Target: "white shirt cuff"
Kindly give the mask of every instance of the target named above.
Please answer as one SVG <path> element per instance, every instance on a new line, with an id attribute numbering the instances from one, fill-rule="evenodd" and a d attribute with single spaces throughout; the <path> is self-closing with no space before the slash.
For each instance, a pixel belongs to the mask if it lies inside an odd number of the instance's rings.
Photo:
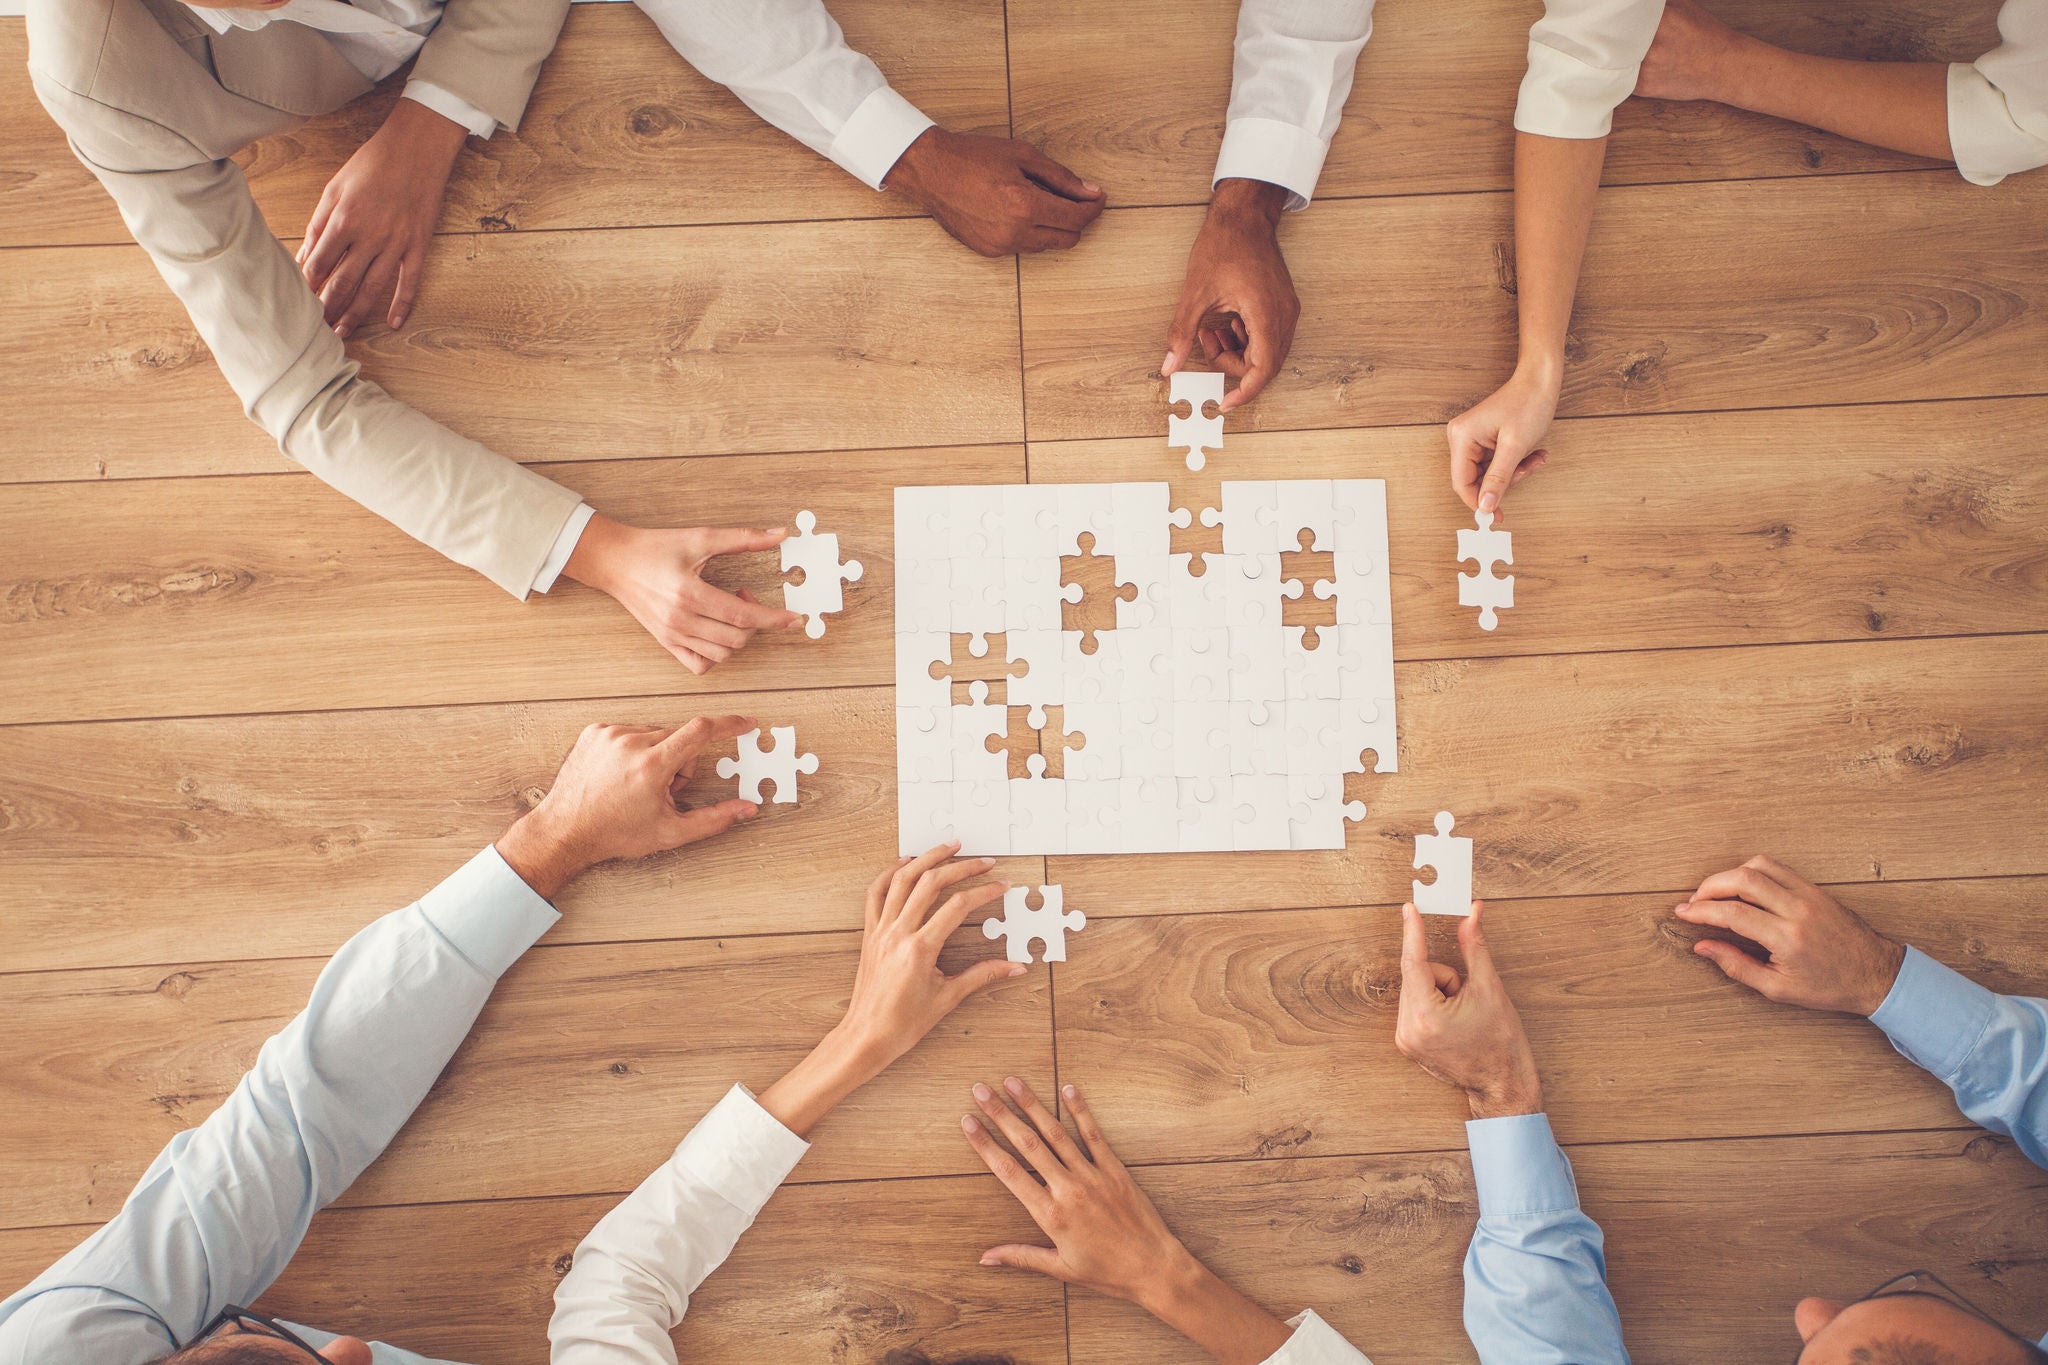
<path id="1" fill-rule="evenodd" d="M 1289 1339 L 1262 1365 L 1360 1365 L 1371 1365 L 1366 1357 L 1311 1310 L 1305 1310 L 1285 1322 L 1293 1331 Z"/>
<path id="2" fill-rule="evenodd" d="M 681 1142 L 674 1157 L 675 1164 L 752 1220 L 809 1149 L 809 1144 L 770 1115 L 744 1086 L 736 1084 Z"/>
<path id="3" fill-rule="evenodd" d="M 886 85 L 871 92 L 857 108 L 831 144 L 827 155 L 837 164 L 876 191 L 881 189 L 883 180 L 911 143 L 935 122 Z"/>
<path id="4" fill-rule="evenodd" d="M 1242 178 L 1279 185 L 1289 191 L 1288 211 L 1299 210 L 1309 203 L 1328 152 L 1328 144 L 1309 131 L 1281 121 L 1244 116 L 1228 121 L 1211 186 L 1227 178 Z"/>
<path id="5" fill-rule="evenodd" d="M 1609 135 L 1613 110 L 1633 92 L 1638 77 L 1639 65 L 1616 68 L 1596 67 L 1540 41 L 1532 40 L 1528 50 L 1528 67 L 1520 87 L 1514 123 L 1517 132 L 1567 139 L 1594 139 Z"/>
<path id="6" fill-rule="evenodd" d="M 1950 145 L 1959 173 L 1972 184 L 1988 186 L 1998 184 L 2006 175 L 2030 170 L 2048 163 L 2048 127 L 2034 133 L 2021 125 L 2003 92 L 1973 64 L 1951 63 L 1947 79 L 1947 116 Z"/>
<path id="7" fill-rule="evenodd" d="M 484 138 L 491 138 L 497 127 L 496 120 L 460 97 L 435 84 L 414 78 L 406 84 L 402 97 L 412 100 L 464 127 L 470 134 Z"/>
<path id="8" fill-rule="evenodd" d="M 536 575 L 529 591 L 545 594 L 550 591 L 565 567 L 588 524 L 594 515 L 594 509 L 586 503 L 578 505 L 566 522 Z"/>

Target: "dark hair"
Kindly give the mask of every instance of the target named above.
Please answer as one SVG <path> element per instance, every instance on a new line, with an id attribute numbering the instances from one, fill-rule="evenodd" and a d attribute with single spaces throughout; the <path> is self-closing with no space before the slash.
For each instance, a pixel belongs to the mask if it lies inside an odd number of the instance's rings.
<path id="1" fill-rule="evenodd" d="M 884 1359 L 883 1365 L 1016 1365 L 1014 1359 L 1006 1355 L 974 1355 L 960 1356 L 941 1361 L 916 1348 L 900 1348 L 889 1352 Z"/>
<path id="2" fill-rule="evenodd" d="M 276 1348 L 288 1345 L 270 1337 L 235 1334 L 216 1337 L 182 1349 L 159 1360 L 155 1365 L 277 1365 L 290 1360 L 298 1353 L 288 1354 Z"/>

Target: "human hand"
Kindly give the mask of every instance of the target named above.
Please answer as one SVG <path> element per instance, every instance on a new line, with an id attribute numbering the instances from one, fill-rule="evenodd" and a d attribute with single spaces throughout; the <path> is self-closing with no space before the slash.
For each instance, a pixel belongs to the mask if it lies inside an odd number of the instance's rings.
<path id="1" fill-rule="evenodd" d="M 1452 484 L 1462 501 L 1475 512 L 1496 512 L 1507 489 L 1545 466 L 1548 452 L 1537 448 L 1551 425 L 1559 398 L 1559 383 L 1555 378 L 1519 367 L 1509 381 L 1475 406 L 1452 420 L 1447 426 Z"/>
<path id="2" fill-rule="evenodd" d="M 987 857 L 948 862 L 960 845 L 955 840 L 886 868 L 867 891 L 860 962 L 846 1014 L 812 1053 L 760 1097 L 763 1107 L 801 1137 L 848 1094 L 881 1073 L 966 1000 L 995 982 L 1023 975 L 1029 968 L 1001 957 L 981 961 L 950 977 L 939 971 L 937 959 L 946 942 L 971 913 L 999 899 L 1008 886 L 999 881 L 958 889 L 961 883 L 985 874 L 995 862 Z"/>
<path id="3" fill-rule="evenodd" d="M 1460 922 L 1458 935 L 1467 970 L 1463 980 L 1454 968 L 1430 961 L 1422 915 L 1412 903 L 1403 907 L 1402 986 L 1395 1037 L 1396 1048 L 1433 1077 L 1464 1090 L 1474 1119 L 1542 1112 L 1543 1096 L 1534 1058 L 1517 1011 L 1493 965 L 1481 925 L 1483 902 L 1473 901 L 1470 915 Z"/>
<path id="4" fill-rule="evenodd" d="M 718 555 L 773 550 L 787 536 L 787 529 L 649 529 L 630 526 L 601 515 L 592 516 L 562 572 L 616 598 L 662 646 L 694 674 L 702 675 L 746 645 L 757 629 L 797 627 L 804 620 L 799 613 L 761 605 L 749 592 L 728 593 L 703 580 L 703 567 Z"/>
<path id="5" fill-rule="evenodd" d="M 1137 1304 L 1202 1346 L 1223 1365 L 1247 1365 L 1270 1358 L 1291 1334 L 1284 1324 L 1218 1279 L 1175 1236 L 1114 1153 L 1076 1087 L 1065 1085 L 1061 1094 L 1085 1145 L 1085 1151 L 1023 1081 L 1011 1076 L 1002 1085 L 1008 1101 L 983 1083 L 973 1086 L 974 1101 L 1010 1146 L 1007 1151 L 973 1115 L 962 1117 L 963 1132 L 977 1154 L 1053 1241 L 1054 1247 L 1012 1244 L 989 1248 L 980 1264 L 1028 1269 Z"/>
<path id="6" fill-rule="evenodd" d="M 1290 350 L 1301 308 L 1277 239 L 1277 226 L 1288 197 L 1285 188 L 1263 182 L 1233 178 L 1219 183 L 1190 253 L 1181 296 L 1170 328 L 1168 353 L 1161 367 L 1162 376 L 1176 373 L 1198 346 L 1209 362 L 1238 381 L 1221 402 L 1225 412 L 1254 399 L 1278 373 Z"/>
<path id="7" fill-rule="evenodd" d="M 933 126 L 914 140 L 883 179 L 883 187 L 917 202 L 952 236 L 981 255 L 990 257 L 1072 247 L 1106 205 L 1105 193 L 1023 140 L 955 133 Z"/>
<path id="8" fill-rule="evenodd" d="M 1689 923 L 1716 926 L 1751 940 L 1769 952 L 1769 960 L 1759 960 L 1735 944 L 1716 939 L 1695 941 L 1692 951 L 1712 961 L 1726 975 L 1771 1000 L 1815 1009 L 1844 1011 L 1869 1016 L 1883 1003 L 1904 962 L 1905 948 L 1877 932 L 1853 912 L 1773 858 L 1759 855 L 1737 868 L 1712 875 L 1673 914 Z"/>
<path id="9" fill-rule="evenodd" d="M 676 795 L 693 775 L 703 751 L 755 728 L 751 718 L 730 715 L 695 719 L 679 727 L 591 724 L 582 731 L 545 797 L 496 841 L 500 854 L 542 897 L 551 899 L 567 881 L 593 865 L 610 860 L 640 858 L 710 837 L 759 812 L 755 802 L 733 799 L 690 810 L 677 805 Z"/>
<path id="10" fill-rule="evenodd" d="M 1634 94 L 1643 97 L 1670 100 L 1721 100 L 1726 87 L 1722 75 L 1725 64 L 1747 39 L 1692 0 L 1667 0 L 1654 39 L 1640 66 Z"/>
<path id="11" fill-rule="evenodd" d="M 414 303 L 447 181 L 468 133 L 460 125 L 415 101 L 401 98 L 381 126 L 330 179 L 317 204 L 296 257 L 309 287 L 322 298 L 325 320 L 344 341 L 370 316 L 388 293 L 387 324 L 395 330 L 404 324 Z"/>

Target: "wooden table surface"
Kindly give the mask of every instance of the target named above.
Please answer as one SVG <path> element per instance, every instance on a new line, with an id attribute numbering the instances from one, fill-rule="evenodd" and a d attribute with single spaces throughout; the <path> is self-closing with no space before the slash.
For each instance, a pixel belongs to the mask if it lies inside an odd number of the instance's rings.
<path id="1" fill-rule="evenodd" d="M 1031 1229 L 957 1136 L 971 1081 L 1078 1081 L 1188 1244 L 1277 1312 L 1315 1307 L 1384 1365 L 1465 1360 L 1459 1266 L 1476 1212 L 1457 1099 L 1393 1052 L 1398 920 L 1415 834 L 1441 806 L 1472 836 L 1499 963 L 1523 1009 L 1639 1361 L 1788 1356 L 1791 1303 L 1926 1265 L 2030 1330 L 2048 1329 L 2048 1180 L 1861 1022 L 1771 1006 L 1693 957 L 1667 910 L 1706 873 L 1769 850 L 1990 987 L 2039 993 L 2048 977 L 2048 462 L 2048 174 L 1978 189 L 1930 163 L 1716 107 L 1627 104 L 1618 112 L 1549 470 L 1515 494 L 1517 605 L 1490 636 L 1458 608 L 1441 422 L 1493 387 L 1513 354 L 1509 125 L 1530 6 L 1448 0 L 1382 14 L 1314 206 L 1283 229 L 1304 312 L 1287 373 L 1228 428 L 1227 476 L 1382 476 L 1388 481 L 1402 770 L 1359 782 L 1372 810 L 1341 853 L 1007 859 L 1006 876 L 1060 882 L 1092 923 L 1067 962 L 991 991 L 840 1112 L 676 1334 L 686 1360 L 877 1360 L 893 1348 L 1006 1350 L 1022 1361 L 1162 1362 L 1189 1351 L 1128 1306 L 974 1260 Z M 111 1213 L 164 1140 L 212 1110 L 352 931 L 426 889 L 536 799 L 581 724 L 741 709 L 796 728 L 823 763 L 801 803 L 702 848 L 589 875 L 563 898 L 564 921 L 512 971 L 418 1118 L 314 1232 L 266 1303 L 282 1314 L 475 1362 L 540 1363 L 550 1294 L 577 1240 L 733 1081 L 766 1086 L 837 1017 L 856 957 L 860 889 L 894 848 L 890 489 L 900 483 L 1173 478 L 1156 363 L 1221 131 L 1234 7 L 1228 0 L 838 1 L 833 10 L 908 96 L 953 128 L 1026 135 L 1108 188 L 1114 206 L 1071 254 L 985 261 L 785 139 L 683 65 L 630 5 L 578 6 L 522 125 L 464 156 L 413 323 L 350 348 L 393 392 L 634 521 L 777 524 L 807 505 L 868 569 L 823 641 L 767 639 L 704 679 L 686 674 L 607 599 L 572 584 L 521 606 L 287 465 L 239 410 L 181 311 L 32 97 L 19 18 L 0 34 L 0 1046 L 0 1289 L 17 1286 Z M 1994 3 L 1727 0 L 1715 8 L 1756 33 L 1842 55 L 1967 59 L 1990 45 Z M 272 226 L 295 240 L 323 183 L 395 97 L 384 91 L 242 156 Z M 719 573 L 763 592 L 779 580 L 765 556 Z"/>

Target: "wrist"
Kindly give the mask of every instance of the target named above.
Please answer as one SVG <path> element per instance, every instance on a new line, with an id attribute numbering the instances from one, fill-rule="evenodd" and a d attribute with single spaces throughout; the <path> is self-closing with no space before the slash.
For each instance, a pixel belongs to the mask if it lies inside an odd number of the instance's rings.
<path id="1" fill-rule="evenodd" d="M 1562 346 L 1525 344 L 1520 349 L 1512 382 L 1555 398 L 1560 394 L 1564 365 Z"/>
<path id="2" fill-rule="evenodd" d="M 881 179 L 883 190 L 900 194 L 923 207 L 929 208 L 927 171 L 938 142 L 944 135 L 944 130 L 935 125 L 925 129 L 906 146 L 890 169 Z"/>
<path id="3" fill-rule="evenodd" d="M 1130 1300 L 1162 1322 L 1189 1336 L 1188 1327 L 1200 1314 L 1203 1307 L 1213 1298 L 1216 1286 L 1220 1283 L 1208 1268 L 1176 1240 L 1161 1252 L 1151 1274 L 1129 1294 Z"/>
<path id="4" fill-rule="evenodd" d="M 423 159 L 444 165 L 451 170 L 469 135 L 462 125 L 416 100 L 400 98 L 378 131 L 401 141 Z"/>
<path id="5" fill-rule="evenodd" d="M 595 512 L 586 525 L 562 570 L 563 574 L 583 584 L 616 597 L 622 566 L 630 556 L 631 547 L 639 529 Z"/>
<path id="6" fill-rule="evenodd" d="M 1483 1119 L 1542 1113 L 1545 1107 L 1540 1080 L 1532 1073 L 1508 1079 L 1501 1082 L 1467 1091 L 1468 1107 L 1472 1119 Z"/>
<path id="7" fill-rule="evenodd" d="M 1208 211 L 1210 219 L 1242 226 L 1262 226 L 1267 232 L 1276 232 L 1290 195 L 1285 187 L 1262 181 L 1233 177 L 1217 182 Z"/>
<path id="8" fill-rule="evenodd" d="M 544 799 L 541 804 L 512 824 L 494 844 L 503 860 L 539 895 L 551 902 L 567 884 L 593 864 L 576 842 L 557 826 Z"/>
<path id="9" fill-rule="evenodd" d="M 843 1024 L 831 1030 L 809 1054 L 758 1098 L 764 1109 L 796 1135 L 803 1138 L 844 1099 L 880 1071 L 858 1039 L 849 1033 Z"/>
<path id="10" fill-rule="evenodd" d="M 1867 1018 L 1874 1015 L 1888 997 L 1903 967 L 1906 953 L 1905 946 L 1877 934 L 1878 967 L 1870 976 L 1853 1007 L 1856 1012 Z"/>

